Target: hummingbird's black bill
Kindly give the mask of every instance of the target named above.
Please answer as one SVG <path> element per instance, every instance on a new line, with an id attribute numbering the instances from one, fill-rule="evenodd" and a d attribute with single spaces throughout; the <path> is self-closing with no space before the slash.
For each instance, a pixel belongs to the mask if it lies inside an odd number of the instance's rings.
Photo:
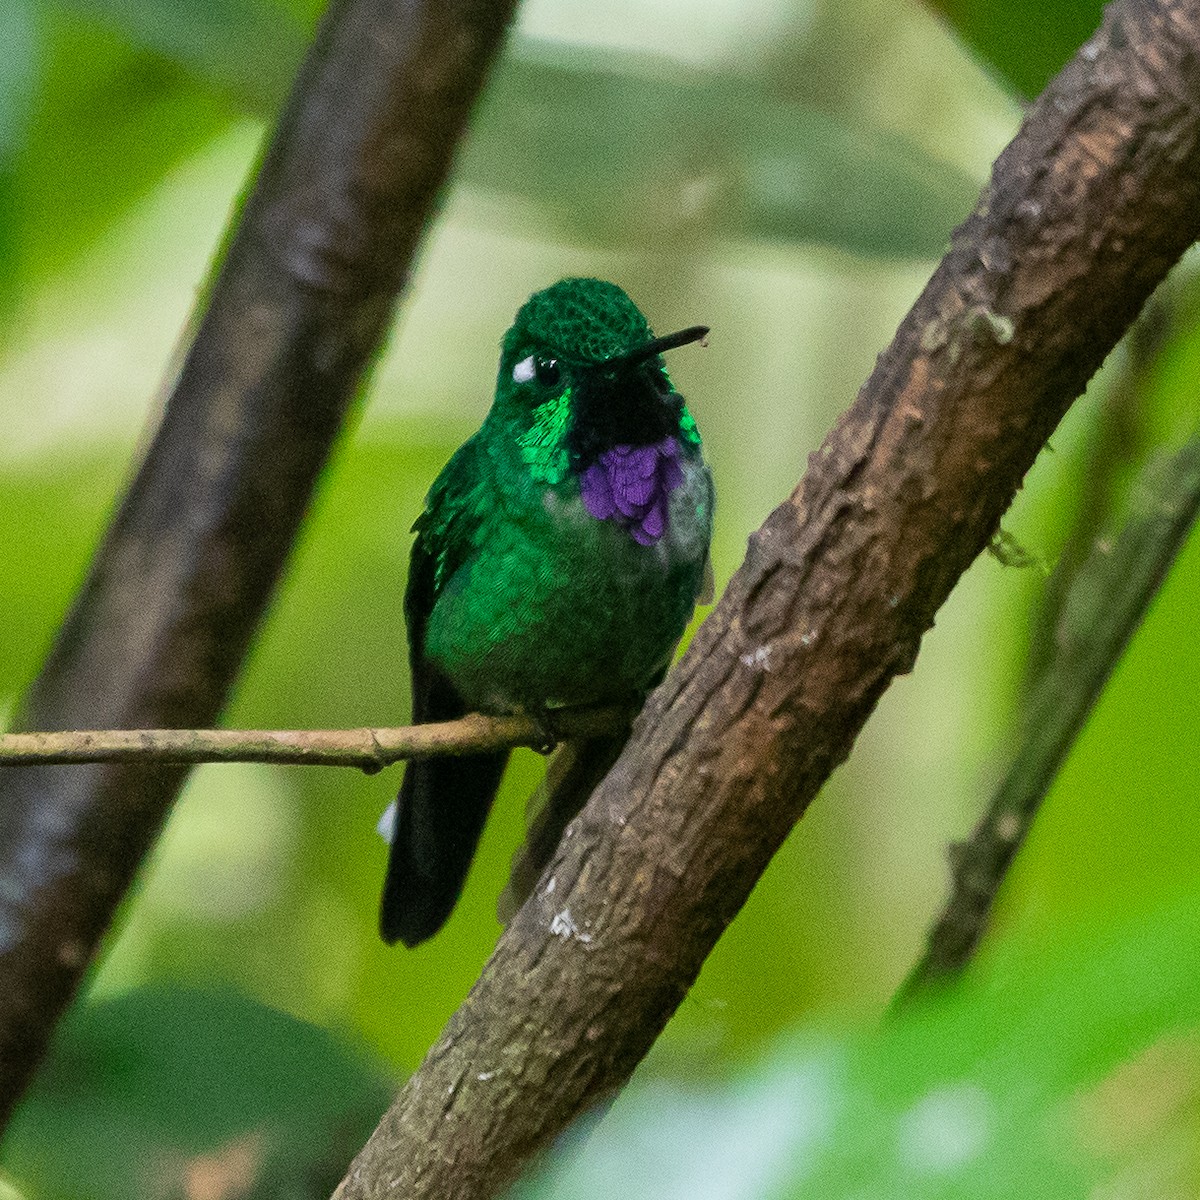
<path id="1" fill-rule="evenodd" d="M 699 341 L 706 337 L 710 330 L 708 326 L 696 325 L 677 332 L 659 337 L 632 351 L 627 354 L 604 362 L 604 368 L 624 368 L 636 365 L 666 351 Z"/>

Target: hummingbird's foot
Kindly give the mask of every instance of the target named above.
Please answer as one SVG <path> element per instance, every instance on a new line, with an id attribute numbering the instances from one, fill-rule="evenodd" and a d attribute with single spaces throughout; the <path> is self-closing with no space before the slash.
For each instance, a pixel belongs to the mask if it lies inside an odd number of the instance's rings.
<path id="1" fill-rule="evenodd" d="M 561 739 L 555 726 L 551 711 L 547 706 L 541 706 L 530 711 L 529 715 L 537 725 L 541 741 L 534 748 L 536 752 L 544 756 L 551 754 L 557 747 Z"/>

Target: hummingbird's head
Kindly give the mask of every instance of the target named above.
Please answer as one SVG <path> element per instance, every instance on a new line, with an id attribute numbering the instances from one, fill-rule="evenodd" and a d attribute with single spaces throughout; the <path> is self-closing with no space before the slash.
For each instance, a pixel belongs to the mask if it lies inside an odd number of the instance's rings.
<path id="1" fill-rule="evenodd" d="M 686 414 L 682 397 L 676 392 L 661 357 L 664 351 L 702 339 L 709 330 L 696 326 L 656 339 L 642 313 L 620 286 L 593 278 L 568 278 L 536 293 L 522 306 L 503 341 L 495 404 L 514 428 L 525 458 L 539 480 L 556 484 L 568 471 L 583 472 L 613 446 L 648 446 L 678 432 Z"/>

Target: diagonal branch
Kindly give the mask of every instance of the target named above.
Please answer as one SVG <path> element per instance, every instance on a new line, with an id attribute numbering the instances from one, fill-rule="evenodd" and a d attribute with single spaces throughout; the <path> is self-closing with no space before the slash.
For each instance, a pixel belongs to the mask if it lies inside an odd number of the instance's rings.
<path id="1" fill-rule="evenodd" d="M 18 729 L 189 727 L 212 723 L 222 708 L 366 365 L 379 346 L 467 116 L 514 8 L 514 0 L 333 0 L 261 168 L 157 433 L 45 665 L 17 715 Z M 0 770 L 0 1125 L 2 1129 L 184 777 L 182 768 L 92 767 Z"/>
<path id="2" fill-rule="evenodd" d="M 1147 412 L 1147 378 L 1158 362 L 1158 352 L 1169 339 L 1171 327 L 1177 320 L 1168 292 L 1169 282 L 1151 298 L 1123 340 L 1123 359 L 1102 398 L 1091 429 L 1088 446 L 1075 488 L 1077 493 L 1069 529 L 1036 612 L 1025 674 L 1030 693 L 1056 655 L 1055 630 L 1059 623 L 1065 599 L 1083 562 L 1092 553 L 1097 538 L 1111 525 L 1127 487 L 1126 476 L 1149 453 L 1151 420 Z"/>
<path id="3" fill-rule="evenodd" d="M 991 183 L 856 401 L 814 456 L 799 488 L 753 536 L 746 560 L 685 655 L 647 704 L 624 754 L 567 833 L 541 884 L 505 931 L 479 980 L 352 1166 L 336 1195 L 344 1200 L 397 1195 L 445 1199 L 494 1197 L 581 1112 L 621 1087 L 692 984 L 703 961 L 808 803 L 841 760 L 891 677 L 910 668 L 925 630 L 963 570 L 987 544 L 1038 450 L 1165 273 L 1200 232 L 1200 0 L 1117 0 L 1101 29 L 1034 104 L 1018 136 L 996 163 Z"/>
<path id="4" fill-rule="evenodd" d="M 1189 441 L 1166 463 L 1154 461 L 1132 497 L 1134 512 L 1114 542 L 1097 541 L 1064 598 L 1056 639 L 1057 653 L 1039 679 L 1027 708 L 1024 742 L 986 812 L 966 842 L 955 848 L 953 891 L 929 935 L 927 950 L 897 994 L 896 1004 L 904 1004 L 956 974 L 966 965 L 985 931 L 997 893 L 1038 812 L 1042 802 L 1115 667 L 1191 531 L 1200 512 L 1200 436 Z"/>

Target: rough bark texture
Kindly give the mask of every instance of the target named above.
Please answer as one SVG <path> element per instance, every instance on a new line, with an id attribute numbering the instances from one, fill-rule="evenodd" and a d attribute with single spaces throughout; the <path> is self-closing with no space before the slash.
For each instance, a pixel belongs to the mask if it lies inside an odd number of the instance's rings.
<path id="1" fill-rule="evenodd" d="M 911 668 L 921 638 L 956 580 L 990 538 L 1039 449 L 1161 278 L 1200 231 L 1200 4 L 1195 0 L 1126 0 L 1111 7 L 1101 30 L 1052 83 L 996 165 L 990 186 L 854 404 L 813 457 L 802 484 L 751 539 L 747 559 L 676 669 L 650 700 L 625 753 L 573 825 L 534 894 L 503 935 L 477 984 L 350 1169 L 337 1194 L 343 1200 L 388 1196 L 455 1198 L 493 1197 L 583 1109 L 619 1089 L 654 1040 L 783 839 L 849 746 L 892 676 Z"/>
<path id="2" fill-rule="evenodd" d="M 18 729 L 185 727 L 210 724 L 221 709 L 365 366 L 388 329 L 392 307 L 476 96 L 516 0 L 333 0 L 270 149 L 158 431 L 45 667 L 21 707 Z M 182 768 L 96 767 L 0 769 L 0 1128 L 12 1109 L 183 779 Z"/>

